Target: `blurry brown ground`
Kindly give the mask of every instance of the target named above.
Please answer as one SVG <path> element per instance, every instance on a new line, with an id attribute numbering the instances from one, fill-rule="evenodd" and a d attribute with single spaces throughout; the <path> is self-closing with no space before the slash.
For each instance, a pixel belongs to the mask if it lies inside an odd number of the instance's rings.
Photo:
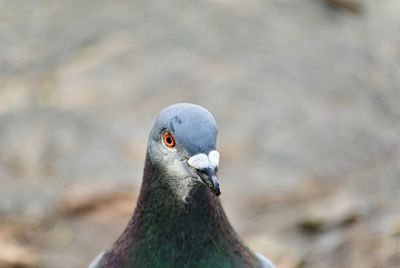
<path id="1" fill-rule="evenodd" d="M 109 245 L 120 233 L 130 217 L 140 186 L 148 132 L 154 117 L 163 106 L 182 101 L 201 104 L 214 113 L 219 125 L 219 149 L 222 155 L 220 172 L 223 202 L 232 223 L 248 245 L 270 257 L 280 267 L 400 267 L 400 2 L 396 0 L 377 1 L 275 0 L 267 1 L 212 0 L 202 1 L 0 1 L 0 267 L 85 267 L 95 255 Z"/>

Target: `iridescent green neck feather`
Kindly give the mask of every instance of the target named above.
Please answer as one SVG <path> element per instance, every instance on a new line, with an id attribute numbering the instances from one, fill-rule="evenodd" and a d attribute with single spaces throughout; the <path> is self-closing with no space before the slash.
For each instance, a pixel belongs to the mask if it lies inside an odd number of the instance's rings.
<path id="1" fill-rule="evenodd" d="M 218 198 L 204 184 L 193 188 L 185 202 L 176 196 L 170 185 L 163 168 L 153 165 L 147 156 L 146 161 L 142 188 L 134 215 L 122 235 L 105 255 L 101 262 L 100 267 L 143 267 L 159 268 L 194 267 L 200 268 L 231 267 L 258 267 L 257 260 L 253 253 L 240 242 L 238 237 L 229 223 Z"/>

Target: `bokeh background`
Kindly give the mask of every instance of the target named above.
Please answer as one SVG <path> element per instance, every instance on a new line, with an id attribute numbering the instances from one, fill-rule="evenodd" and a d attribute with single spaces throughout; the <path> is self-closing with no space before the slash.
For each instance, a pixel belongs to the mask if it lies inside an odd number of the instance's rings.
<path id="1" fill-rule="evenodd" d="M 121 233 L 133 210 L 140 186 L 148 133 L 153 119 L 164 106 L 179 102 L 192 102 L 207 107 L 214 115 L 219 125 L 219 150 L 222 155 L 220 173 L 223 204 L 232 223 L 245 242 L 254 249 L 270 257 L 280 268 L 319 267 L 400 267 L 400 0 L 299 0 L 117 1 L 18 1 L 1 0 L 0 8 L 0 267 L 85 267 L 96 254 L 108 246 Z"/>

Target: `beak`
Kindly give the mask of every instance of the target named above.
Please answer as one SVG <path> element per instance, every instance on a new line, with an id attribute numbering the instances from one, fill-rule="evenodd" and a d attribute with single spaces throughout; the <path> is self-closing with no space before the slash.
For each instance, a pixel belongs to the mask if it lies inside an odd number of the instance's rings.
<path id="1" fill-rule="evenodd" d="M 219 196 L 221 194 L 218 180 L 217 175 L 217 171 L 219 170 L 215 167 L 216 168 L 207 168 L 199 170 L 196 170 L 197 173 L 201 179 L 211 190 L 216 196 Z"/>
<path id="2" fill-rule="evenodd" d="M 217 176 L 218 167 L 219 163 L 219 154 L 216 150 L 212 150 L 208 155 L 202 153 L 194 155 L 188 159 L 188 165 L 194 169 L 197 174 L 201 179 L 211 190 L 217 197 L 221 194 L 220 191 L 219 184 Z"/>

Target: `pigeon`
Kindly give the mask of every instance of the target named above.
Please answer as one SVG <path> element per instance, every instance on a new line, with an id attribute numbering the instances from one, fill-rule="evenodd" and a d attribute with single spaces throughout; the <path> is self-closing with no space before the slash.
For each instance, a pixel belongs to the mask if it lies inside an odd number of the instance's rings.
<path id="1" fill-rule="evenodd" d="M 220 187 L 217 175 L 220 155 L 216 149 L 217 127 L 215 119 L 209 111 L 198 105 L 187 103 L 179 103 L 164 108 L 155 119 L 149 136 L 141 189 L 136 208 L 127 226 L 119 238 L 112 244 L 110 248 L 97 256 L 88 268 L 181 268 L 238 268 L 242 267 L 251 268 L 272 268 L 276 267 L 267 258 L 250 250 L 240 239 L 229 222 L 219 199 Z"/>

